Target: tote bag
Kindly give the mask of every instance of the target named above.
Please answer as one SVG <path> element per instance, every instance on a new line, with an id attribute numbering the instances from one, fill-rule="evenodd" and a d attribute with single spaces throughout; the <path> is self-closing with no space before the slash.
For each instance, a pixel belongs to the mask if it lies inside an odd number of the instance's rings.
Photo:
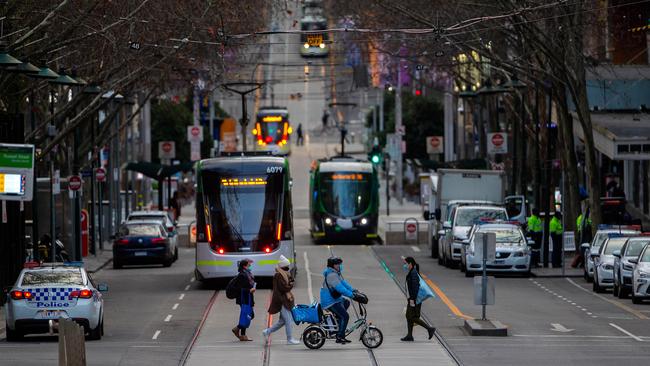
<path id="1" fill-rule="evenodd" d="M 416 304 L 420 304 L 429 298 L 431 298 L 435 297 L 435 296 L 432 290 L 418 273 L 419 281 L 419 289 L 416 300 Z"/>
<path id="2" fill-rule="evenodd" d="M 249 293 L 248 296 L 248 300 L 245 304 L 243 300 L 244 295 L 242 293 L 242 299 L 240 309 L 240 314 L 238 326 L 241 328 L 248 328 L 254 316 L 253 313 L 253 308 L 251 304 L 251 298 Z"/>

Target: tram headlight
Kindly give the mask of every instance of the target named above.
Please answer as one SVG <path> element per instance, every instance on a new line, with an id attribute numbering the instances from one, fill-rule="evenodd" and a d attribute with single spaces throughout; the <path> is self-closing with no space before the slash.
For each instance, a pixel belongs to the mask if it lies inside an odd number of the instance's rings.
<path id="1" fill-rule="evenodd" d="M 324 224 L 331 226 L 333 223 L 332 219 L 328 217 L 326 218 L 325 218 L 324 222 L 326 223 Z"/>
<path id="2" fill-rule="evenodd" d="M 368 222 L 367 217 L 366 219 L 365 217 L 361 219 L 360 222 L 361 225 L 366 225 Z"/>
<path id="3" fill-rule="evenodd" d="M 309 49 L 309 45 L 310 44 L 306 43 L 302 46 L 306 49 Z"/>

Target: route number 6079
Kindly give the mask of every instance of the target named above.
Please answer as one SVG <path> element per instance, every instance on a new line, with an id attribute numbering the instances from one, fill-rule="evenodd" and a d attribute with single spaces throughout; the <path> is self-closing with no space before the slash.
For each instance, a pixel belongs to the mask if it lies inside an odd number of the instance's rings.
<path id="1" fill-rule="evenodd" d="M 267 167 L 267 173 L 282 173 L 283 169 L 283 167 Z"/>

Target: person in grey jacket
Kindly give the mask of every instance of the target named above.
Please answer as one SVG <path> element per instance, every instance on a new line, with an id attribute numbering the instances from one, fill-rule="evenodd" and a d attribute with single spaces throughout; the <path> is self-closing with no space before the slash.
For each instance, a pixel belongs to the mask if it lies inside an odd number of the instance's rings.
<path id="1" fill-rule="evenodd" d="M 407 335 L 400 340 L 403 341 L 414 341 L 413 334 L 413 329 L 415 324 L 422 326 L 428 331 L 428 338 L 431 339 L 435 332 L 435 328 L 429 325 L 423 320 L 421 318 L 421 304 L 416 303 L 418 293 L 420 288 L 419 265 L 413 257 L 406 257 L 404 260 L 404 269 L 409 272 L 406 277 L 407 300 L 408 300 L 406 313 L 407 327 Z"/>

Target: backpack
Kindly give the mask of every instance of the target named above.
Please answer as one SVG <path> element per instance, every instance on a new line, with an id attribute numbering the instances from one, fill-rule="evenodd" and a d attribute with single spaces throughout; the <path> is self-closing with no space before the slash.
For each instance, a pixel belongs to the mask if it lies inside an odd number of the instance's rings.
<path id="1" fill-rule="evenodd" d="M 233 278 L 228 282 L 228 283 L 225 290 L 226 296 L 229 299 L 234 299 L 238 297 L 240 292 L 237 283 L 238 276 L 237 276 Z"/>

